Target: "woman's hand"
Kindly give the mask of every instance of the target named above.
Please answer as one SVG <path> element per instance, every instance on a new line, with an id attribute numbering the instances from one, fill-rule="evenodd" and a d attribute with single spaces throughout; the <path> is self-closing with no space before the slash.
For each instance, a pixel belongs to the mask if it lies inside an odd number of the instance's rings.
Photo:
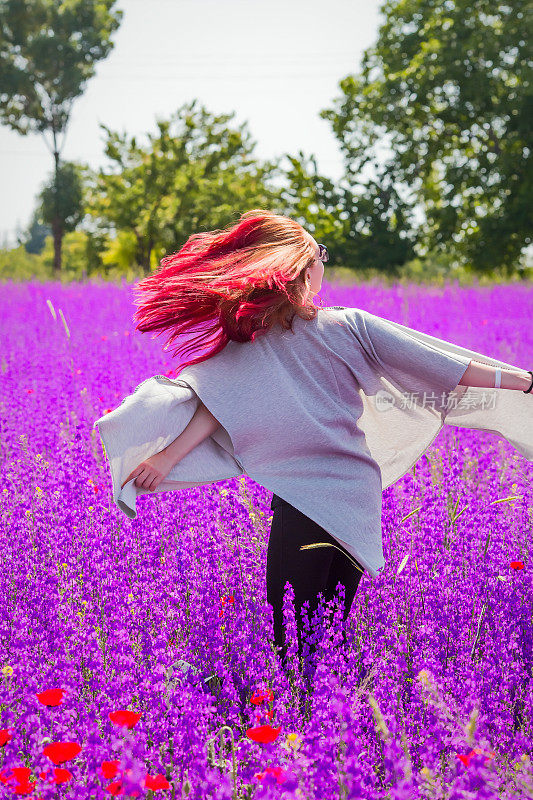
<path id="1" fill-rule="evenodd" d="M 121 489 L 130 480 L 136 476 L 135 485 L 139 488 L 143 488 L 153 492 L 168 474 L 175 464 L 164 450 L 151 456 L 139 464 L 128 476 L 121 485 Z"/>

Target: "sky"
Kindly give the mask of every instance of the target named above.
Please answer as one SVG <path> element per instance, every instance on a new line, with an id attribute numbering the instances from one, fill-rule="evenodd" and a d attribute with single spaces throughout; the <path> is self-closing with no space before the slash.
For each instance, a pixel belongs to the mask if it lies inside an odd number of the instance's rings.
<path id="1" fill-rule="evenodd" d="M 237 126 L 246 121 L 252 137 L 257 143 L 254 154 L 260 159 L 276 158 L 285 153 L 315 155 L 319 170 L 333 179 L 340 178 L 342 165 L 338 146 L 327 121 L 319 118 L 320 110 L 330 106 L 339 93 L 338 81 L 359 71 L 363 51 L 375 42 L 382 19 L 382 0 L 192 0 L 119 0 L 116 6 L 124 11 L 121 24 L 113 37 L 115 46 L 108 57 L 99 63 L 83 94 L 75 101 L 61 157 L 99 167 L 107 165 L 103 150 L 104 135 L 100 124 L 132 136 L 155 131 L 155 118 L 167 118 L 185 103 L 196 100 L 214 115 L 236 112 L 231 124 Z M 16 231 L 29 223 L 37 193 L 52 171 L 52 157 L 41 135 L 20 135 L 0 124 L 0 169 L 2 190 L 0 196 L 0 246 L 15 246 Z"/>

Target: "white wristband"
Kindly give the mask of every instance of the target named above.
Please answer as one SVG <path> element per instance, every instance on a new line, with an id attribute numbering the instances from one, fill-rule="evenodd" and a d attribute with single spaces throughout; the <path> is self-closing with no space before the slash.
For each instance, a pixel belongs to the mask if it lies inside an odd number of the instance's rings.
<path id="1" fill-rule="evenodd" d="M 495 367 L 495 388 L 501 388 L 501 368 L 497 367 L 496 369 Z"/>

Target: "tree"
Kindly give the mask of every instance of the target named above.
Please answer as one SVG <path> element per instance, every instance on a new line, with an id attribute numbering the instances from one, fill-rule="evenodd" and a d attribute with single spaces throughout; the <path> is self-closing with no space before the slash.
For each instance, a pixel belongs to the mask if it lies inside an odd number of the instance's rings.
<path id="1" fill-rule="evenodd" d="M 0 120 L 25 136 L 29 132 L 41 133 L 54 158 L 55 180 L 53 184 L 57 193 L 64 184 L 60 178 L 60 157 L 74 99 L 84 91 L 87 80 L 94 74 L 96 62 L 106 57 L 112 48 L 111 35 L 119 26 L 122 12 L 112 10 L 117 0 L 0 0 Z M 57 272 L 61 269 L 61 241 L 60 214 L 55 213 L 52 223 L 55 249 L 54 267 Z M 58 207 L 64 203 L 56 193 L 55 201 Z"/>
<path id="2" fill-rule="evenodd" d="M 42 222 L 40 215 L 39 209 L 35 209 L 29 224 L 23 235 L 18 240 L 18 245 L 23 245 L 27 253 L 34 254 L 40 254 L 44 247 L 46 237 L 52 234 L 50 226 Z"/>
<path id="3" fill-rule="evenodd" d="M 348 188 L 343 181 L 336 183 L 318 172 L 316 159 L 313 155 L 306 159 L 301 150 L 296 158 L 287 154 L 290 165 L 285 174 L 288 185 L 281 195 L 287 209 L 283 212 L 296 219 L 318 240 L 327 242 L 332 256 L 330 267 L 338 263 L 357 270 L 362 270 L 372 267 L 379 272 L 391 275 L 399 275 L 401 265 L 414 256 L 413 241 L 405 234 L 408 214 L 404 203 L 395 190 L 392 174 L 384 174 L 377 180 L 370 180 L 362 186 L 359 193 L 354 192 L 354 181 Z"/>
<path id="4" fill-rule="evenodd" d="M 347 178 L 354 178 L 371 149 L 381 140 L 392 152 L 385 169 L 410 193 L 412 206 L 419 202 L 425 215 L 420 234 L 420 244 L 427 251 L 452 250 L 458 259 L 481 273 L 497 269 L 512 270 L 523 248 L 530 243 L 533 219 L 532 182 L 532 39 L 524 33 L 532 27 L 533 6 L 526 0 L 502 3 L 485 0 L 387 0 L 383 8 L 385 16 L 376 45 L 365 52 L 360 76 L 350 75 L 340 82 L 342 93 L 331 108 L 322 110 L 321 117 L 329 119 L 344 154 Z"/>
<path id="5" fill-rule="evenodd" d="M 259 164 L 253 155 L 254 144 L 244 122 L 238 129 L 228 125 L 235 114 L 213 115 L 194 101 L 179 108 L 170 120 L 157 120 L 157 133 L 147 135 L 147 144 L 141 145 L 136 138 L 114 132 L 102 125 L 107 137 L 105 153 L 112 163 L 110 167 L 93 174 L 88 188 L 87 209 L 101 228 L 114 236 L 128 231 L 134 235 L 136 243 L 135 260 L 147 273 L 164 253 L 178 249 L 194 231 L 216 229 L 230 223 L 240 211 L 250 207 L 267 207 L 278 202 L 279 191 L 267 187 L 267 181 L 277 173 L 277 166 L 271 163 Z M 122 237 L 119 242 L 120 259 L 131 250 L 131 237 Z"/>
<path id="6" fill-rule="evenodd" d="M 319 241 L 327 242 L 333 260 L 343 260 L 345 239 L 345 224 L 343 218 L 345 199 L 343 193 L 333 181 L 319 173 L 315 156 L 306 157 L 300 150 L 297 155 L 293 156 L 287 153 L 285 157 L 289 164 L 284 173 L 284 184 L 281 195 L 284 206 L 283 213 L 299 222 L 305 228 Z"/>
<path id="7" fill-rule="evenodd" d="M 82 168 L 71 162 L 62 162 L 55 170 L 51 180 L 41 191 L 39 196 L 40 204 L 38 210 L 40 219 L 51 228 L 54 245 L 54 267 L 58 256 L 61 263 L 61 256 L 62 240 L 65 233 L 73 231 L 84 216 L 83 203 L 83 189 Z"/>

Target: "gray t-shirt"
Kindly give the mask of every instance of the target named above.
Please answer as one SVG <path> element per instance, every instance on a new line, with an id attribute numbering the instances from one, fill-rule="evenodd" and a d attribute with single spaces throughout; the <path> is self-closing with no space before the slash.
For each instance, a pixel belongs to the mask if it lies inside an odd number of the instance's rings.
<path id="1" fill-rule="evenodd" d="M 144 459 L 166 447 L 189 424 L 200 399 L 222 426 L 178 463 L 155 491 L 177 490 L 245 474 L 303 512 L 332 535 L 374 578 L 385 564 L 381 531 L 382 490 L 406 473 L 426 451 L 444 424 L 488 430 L 504 437 L 529 460 L 533 460 L 533 396 L 519 391 L 457 386 L 471 359 L 506 368 L 513 366 L 355 308 L 336 307 L 317 310 L 316 319 L 307 321 L 294 317 L 293 332 L 277 326 L 249 343 L 232 342 L 209 360 L 183 369 L 175 380 L 157 375 L 144 381 L 119 406 L 96 422 L 111 466 L 114 500 L 129 517 L 136 517 L 135 496 L 149 492 L 135 487 L 133 478 L 121 489 L 121 481 Z"/>

